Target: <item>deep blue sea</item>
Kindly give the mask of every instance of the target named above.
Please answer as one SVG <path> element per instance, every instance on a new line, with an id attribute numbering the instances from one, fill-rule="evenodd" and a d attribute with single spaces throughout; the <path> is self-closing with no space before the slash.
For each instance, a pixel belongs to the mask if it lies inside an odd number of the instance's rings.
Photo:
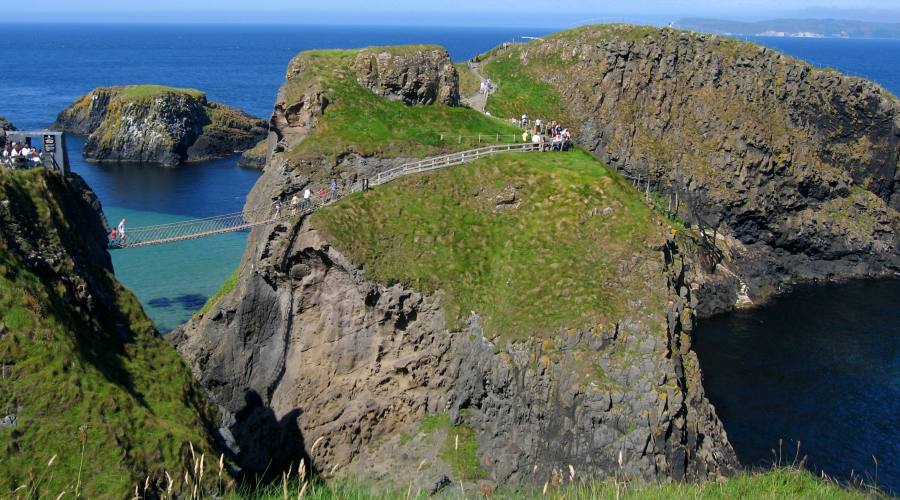
<path id="1" fill-rule="evenodd" d="M 804 288 L 764 309 L 723 316 L 700 324 L 697 345 L 709 393 L 744 464 L 765 465 L 783 438 L 783 455 L 792 459 L 796 440 L 813 468 L 846 480 L 854 471 L 900 492 L 900 330 L 900 281 Z M 60 25 L 36 26 L 0 25 L 0 60 L 7 63 L 0 73 L 0 113 L 21 128 L 42 128 L 52 123 L 58 111 L 96 86 L 147 83 L 199 88 L 213 99 L 267 118 L 289 60 L 301 50 L 316 48 L 346 48 L 378 44 L 435 43 L 446 46 L 458 61 L 520 36 L 545 34 L 538 29 L 260 26 Z M 238 211 L 259 174 L 240 168 L 232 158 L 176 169 L 99 166 L 85 163 L 80 155 L 81 139 L 70 137 L 68 143 L 74 170 L 83 175 L 99 195 L 111 222 L 125 217 L 131 227 Z M 236 268 L 245 245 L 246 234 L 235 234 L 159 247 L 112 252 L 118 277 L 136 293 L 161 331 L 168 331 L 189 318 Z M 900 96 L 900 41 L 886 41 L 755 38 L 751 39 L 816 64 L 872 79 Z"/>

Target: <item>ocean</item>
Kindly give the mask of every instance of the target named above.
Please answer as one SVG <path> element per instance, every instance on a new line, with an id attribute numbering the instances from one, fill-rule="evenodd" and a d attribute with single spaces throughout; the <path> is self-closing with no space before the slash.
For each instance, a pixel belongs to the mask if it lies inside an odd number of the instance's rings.
<path id="1" fill-rule="evenodd" d="M 808 455 L 810 467 L 844 480 L 856 473 L 900 492 L 900 388 L 900 334 L 897 317 L 900 282 L 892 281 L 803 288 L 763 309 L 726 315 L 699 324 L 697 346 L 708 392 L 742 461 L 748 465 L 766 465 L 782 439 L 782 461 L 790 462 L 797 441 L 801 442 L 800 456 Z M 504 42 L 546 33 L 539 29 L 162 25 L 0 25 L 0 59 L 6 63 L 0 74 L 0 113 L 21 128 L 42 128 L 52 124 L 58 111 L 96 86 L 147 83 L 199 88 L 211 98 L 265 118 L 269 115 L 289 60 L 301 50 L 409 43 L 434 43 L 446 46 L 455 60 L 464 60 Z M 238 168 L 236 157 L 176 169 L 99 166 L 85 163 L 80 155 L 82 139 L 70 136 L 68 144 L 73 167 L 98 193 L 111 223 L 125 217 L 131 227 L 239 211 L 259 172 Z M 157 247 L 112 252 L 118 278 L 135 292 L 161 331 L 174 329 L 197 311 L 237 267 L 247 238 L 241 233 Z M 813 63 L 877 81 L 896 95 L 900 92 L 900 41 L 751 38 L 755 41 Z"/>

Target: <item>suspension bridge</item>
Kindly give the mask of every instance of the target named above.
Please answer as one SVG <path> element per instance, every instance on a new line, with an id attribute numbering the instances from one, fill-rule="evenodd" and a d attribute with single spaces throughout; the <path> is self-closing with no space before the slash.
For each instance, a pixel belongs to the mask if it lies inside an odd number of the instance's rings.
<path id="1" fill-rule="evenodd" d="M 305 216 L 334 203 L 346 196 L 363 190 L 365 181 L 361 179 L 344 191 L 332 193 L 324 198 L 320 197 L 313 197 L 295 204 L 289 203 L 276 203 L 269 207 L 248 210 L 205 218 L 143 227 L 127 228 L 125 236 L 109 243 L 110 249 L 126 249 L 168 244 L 236 232 L 246 231 L 258 226 L 262 226 Z M 369 180 L 367 187 L 371 188 L 408 175 L 416 174 L 459 165 L 502 153 L 539 151 L 540 146 L 529 143 L 494 145 L 430 158 L 406 164 L 379 173 Z"/>

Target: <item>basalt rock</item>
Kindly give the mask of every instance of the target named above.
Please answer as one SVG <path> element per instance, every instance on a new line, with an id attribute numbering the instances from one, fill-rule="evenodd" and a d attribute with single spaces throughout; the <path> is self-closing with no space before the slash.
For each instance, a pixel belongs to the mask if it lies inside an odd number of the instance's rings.
<path id="1" fill-rule="evenodd" d="M 6 131 L 13 131 L 17 130 L 15 126 L 9 121 L 5 117 L 0 116 L 0 147 L 3 147 L 6 143 Z"/>
<path id="2" fill-rule="evenodd" d="M 265 122 L 225 105 L 208 101 L 202 92 L 186 89 L 145 86 L 98 88 L 78 100 L 60 114 L 54 127 L 64 131 L 87 136 L 83 153 L 89 161 L 104 162 L 156 164 L 166 166 L 176 166 L 183 163 L 204 161 L 229 155 L 251 148 L 267 135 Z"/>
<path id="3" fill-rule="evenodd" d="M 360 84 L 378 94 L 391 99 L 400 100 L 407 104 L 428 105 L 437 103 L 453 106 L 459 105 L 459 75 L 447 51 L 438 47 L 417 47 L 411 48 L 377 47 L 362 50 L 356 57 L 352 64 Z"/>
<path id="4" fill-rule="evenodd" d="M 740 305 L 756 304 L 796 281 L 893 275 L 900 269 L 900 173 L 900 104 L 893 95 L 871 82 L 814 67 L 767 48 L 723 37 L 636 26 L 593 26 L 552 36 L 541 42 L 509 46 L 490 54 L 486 68 L 490 73 L 492 61 L 513 61 L 532 85 L 546 85 L 559 96 L 559 114 L 572 122 L 578 142 L 601 159 L 638 179 L 673 207 L 677 195 L 680 218 L 709 231 L 705 239 L 718 240 L 717 265 L 694 277 L 695 282 L 709 284 L 698 288 L 702 311 L 721 311 Z"/>

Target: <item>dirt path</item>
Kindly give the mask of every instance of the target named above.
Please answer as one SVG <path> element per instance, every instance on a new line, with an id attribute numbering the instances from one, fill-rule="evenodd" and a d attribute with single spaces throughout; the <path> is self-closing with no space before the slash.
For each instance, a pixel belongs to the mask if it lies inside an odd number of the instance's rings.
<path id="1" fill-rule="evenodd" d="M 474 95 L 469 97 L 463 97 L 462 102 L 466 105 L 483 113 L 486 113 L 486 104 L 489 96 L 479 92 Z M 469 62 L 468 66 L 469 70 L 473 72 L 476 76 L 478 76 L 481 82 L 485 82 L 486 80 L 480 72 L 478 64 Z"/>

